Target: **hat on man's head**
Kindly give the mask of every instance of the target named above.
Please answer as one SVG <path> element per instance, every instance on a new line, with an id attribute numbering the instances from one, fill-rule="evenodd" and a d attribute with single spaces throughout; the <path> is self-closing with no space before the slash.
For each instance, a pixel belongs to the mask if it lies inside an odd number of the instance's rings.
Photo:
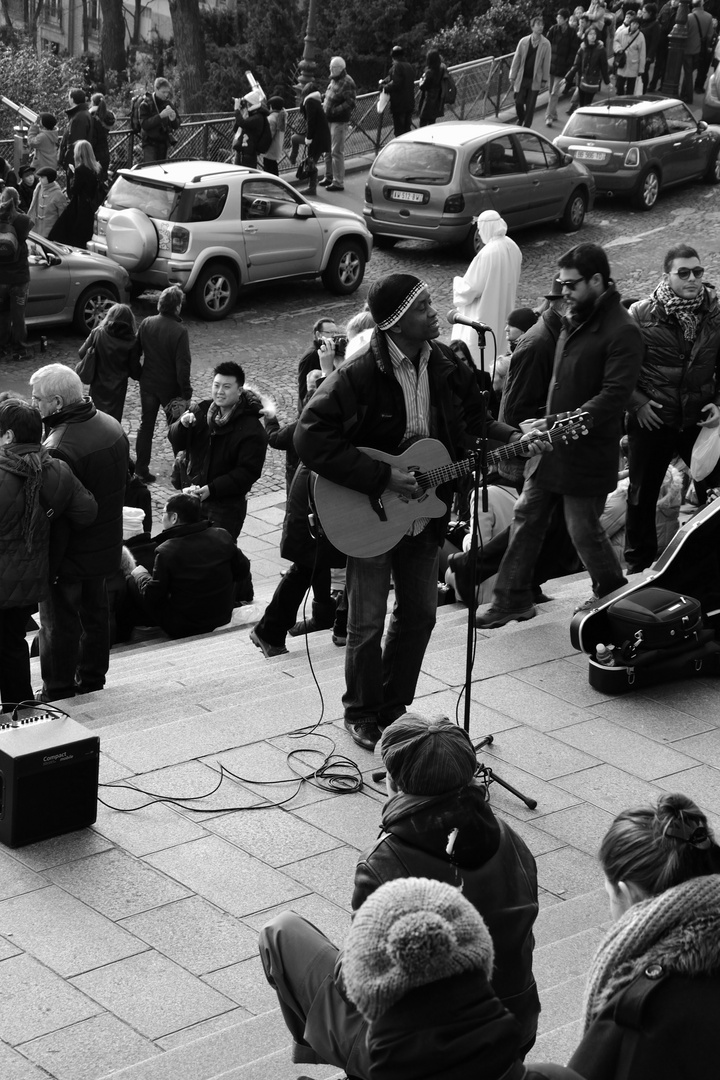
<path id="1" fill-rule="evenodd" d="M 56 182 L 57 178 L 57 171 L 50 167 L 43 167 L 36 171 L 38 172 L 35 174 L 39 177 L 47 177 L 50 183 Z"/>
<path id="2" fill-rule="evenodd" d="M 383 762 L 392 780 L 401 791 L 413 795 L 437 795 L 467 786 L 473 779 L 477 766 L 476 753 L 465 730 L 444 717 L 428 718 L 407 712 L 383 731 L 380 747 Z"/>
<path id="3" fill-rule="evenodd" d="M 457 888 L 439 881 L 422 878 L 405 878 L 387 882 L 368 897 L 355 915 L 345 946 L 343 962 L 343 974 L 348 995 L 366 1019 L 373 1022 L 412 989 L 470 971 L 480 971 L 490 978 L 494 957 L 493 945 L 488 929 L 479 913 Z"/>
<path id="4" fill-rule="evenodd" d="M 253 111 L 264 105 L 265 97 L 262 91 L 258 89 L 254 89 L 243 96 L 243 100 L 246 102 L 249 112 Z"/>
<path id="5" fill-rule="evenodd" d="M 537 321 L 538 316 L 531 308 L 525 307 L 515 308 L 507 317 L 506 322 L 508 326 L 517 328 L 526 333 Z"/>
<path id="6" fill-rule="evenodd" d="M 346 61 L 340 56 L 333 56 L 330 62 L 330 72 L 332 76 L 341 74 L 346 68 Z"/>
<path id="7" fill-rule="evenodd" d="M 25 176 L 31 173 L 35 174 L 35 167 L 29 164 L 25 164 L 19 167 L 18 174 L 19 178 L 21 179 Z"/>
<path id="8" fill-rule="evenodd" d="M 378 281 L 374 282 L 369 291 L 367 301 L 371 313 L 379 329 L 386 330 L 395 325 L 409 309 L 423 289 L 427 285 L 414 275 L 402 273 L 392 273 Z"/>

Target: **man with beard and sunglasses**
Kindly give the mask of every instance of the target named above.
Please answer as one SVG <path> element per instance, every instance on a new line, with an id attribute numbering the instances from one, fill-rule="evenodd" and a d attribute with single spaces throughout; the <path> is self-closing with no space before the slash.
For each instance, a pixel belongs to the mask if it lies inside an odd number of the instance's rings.
<path id="1" fill-rule="evenodd" d="M 667 467 L 678 453 L 689 466 L 694 444 L 701 429 L 720 425 L 719 392 L 720 308 L 714 288 L 704 283 L 704 271 L 696 250 L 685 243 L 669 249 L 664 259 L 662 279 L 651 296 L 632 305 L 629 312 L 640 328 L 645 346 L 645 354 L 637 385 L 631 399 L 627 424 L 630 485 L 628 495 L 625 554 L 629 572 L 637 572 L 651 565 L 658 554 L 655 518 L 656 504 Z"/>
<path id="2" fill-rule="evenodd" d="M 587 435 L 556 444 L 552 452 L 537 458 L 528 465 L 522 493 L 516 504 L 509 545 L 499 570 L 491 605 L 476 617 L 476 626 L 488 629 L 531 619 L 537 614 L 532 595 L 533 573 L 555 506 L 561 503 L 570 537 L 592 580 L 593 596 L 587 606 L 626 583 L 616 555 L 600 524 L 606 497 L 617 485 L 618 446 L 622 431 L 622 420 L 640 371 L 644 349 L 641 331 L 623 306 L 611 275 L 606 251 L 598 244 L 582 243 L 569 251 L 559 259 L 557 279 L 568 308 L 558 340 L 543 427 L 550 427 L 557 420 L 581 408 L 592 422 Z"/>

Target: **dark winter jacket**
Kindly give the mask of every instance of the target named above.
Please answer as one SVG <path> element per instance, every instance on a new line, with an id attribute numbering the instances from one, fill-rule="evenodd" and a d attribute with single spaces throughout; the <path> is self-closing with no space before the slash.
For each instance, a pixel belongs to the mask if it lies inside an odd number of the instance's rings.
<path id="1" fill-rule="evenodd" d="M 240 111 L 235 112 L 234 136 L 239 132 L 243 133 L 236 139 L 232 140 L 235 150 L 235 164 L 256 168 L 258 164 L 259 143 L 268 120 L 269 110 L 261 105 L 260 107 L 247 114 Z"/>
<path id="2" fill-rule="evenodd" d="M 577 52 L 574 63 L 566 75 L 567 80 L 577 75 L 581 90 L 585 85 L 599 90 L 601 83 L 608 84 L 609 78 L 607 55 L 604 47 L 598 42 L 592 45 L 585 40 Z"/>
<path id="3" fill-rule="evenodd" d="M 326 117 L 330 123 L 348 123 L 351 119 L 356 100 L 356 85 L 345 69 L 340 76 L 332 76 L 326 89 L 323 106 Z"/>
<path id="4" fill-rule="evenodd" d="M 234 605 L 235 583 L 241 576 L 241 555 L 230 534 L 224 529 L 212 527 L 208 520 L 193 524 L 178 524 L 155 537 L 157 543 L 152 576 L 139 576 L 138 588 L 156 622 L 173 638 L 209 632 L 230 621 Z"/>
<path id="5" fill-rule="evenodd" d="M 79 349 L 79 356 L 83 357 L 92 345 L 96 359 L 96 377 L 90 385 L 90 397 L 97 408 L 121 422 L 124 407 L 128 378 L 138 379 L 140 375 L 140 350 L 139 339 L 128 325 L 117 323 L 113 328 L 113 333 L 108 329 L 96 328 Z"/>
<path id="6" fill-rule="evenodd" d="M 59 155 L 59 161 L 65 167 L 73 162 L 74 146 L 77 141 L 86 140 L 94 146 L 94 122 L 89 110 L 89 105 L 85 102 L 71 106 L 67 111 L 68 127 L 61 141 Z"/>
<path id="7" fill-rule="evenodd" d="M 315 91 L 305 97 L 300 107 L 302 113 L 305 119 L 306 131 L 306 137 L 310 142 L 307 148 L 307 154 L 316 160 L 324 154 L 330 152 L 331 144 L 329 124 L 323 108 L 319 91 Z"/>
<path id="8" fill-rule="evenodd" d="M 176 140 L 174 133 L 181 127 L 181 118 L 176 105 L 173 101 L 165 101 L 156 97 L 154 93 L 148 93 L 139 104 L 138 113 L 141 130 L 142 146 L 149 144 L 164 150 L 163 156 L 167 156 L 168 147 Z M 170 120 L 159 115 L 169 104 L 175 112 L 175 120 Z"/>
<path id="9" fill-rule="evenodd" d="M 67 464 L 51 457 L 47 450 L 36 444 L 15 444 L 0 449 L 0 609 L 34 606 L 46 597 L 50 574 L 50 551 L 53 550 L 53 566 L 60 553 L 55 551 L 54 538 L 61 535 L 54 527 L 61 517 L 69 529 L 82 529 L 92 524 L 97 515 L 97 502 L 77 479 Z M 28 507 L 28 481 L 35 490 L 32 502 Z M 37 476 L 39 483 L 35 489 L 34 481 Z M 47 514 L 52 511 L 52 524 Z"/>
<path id="10" fill-rule="evenodd" d="M 283 558 L 303 566 L 318 569 L 330 567 L 344 567 L 347 561 L 346 556 L 336 549 L 327 539 L 322 531 L 315 530 L 315 535 L 311 534 L 308 517 L 310 511 L 309 494 L 310 470 L 301 463 L 297 468 L 290 486 L 283 525 L 280 548 L 280 553 Z"/>
<path id="11" fill-rule="evenodd" d="M 412 989 L 369 1026 L 367 1038 L 371 1064 L 370 1080 L 505 1080 L 522 1080 L 525 1071 L 519 1060 L 520 1041 L 516 1022 L 496 997 L 485 973 L 478 969 Z"/>
<path id="12" fill-rule="evenodd" d="M 691 919 L 679 921 L 666 932 L 654 932 L 649 921 L 646 927 L 639 925 L 636 940 L 648 942 L 639 955 L 627 957 L 621 953 L 614 968 L 624 984 L 595 1015 L 568 1064 L 587 1080 L 699 1080 L 716 1076 L 718 1065 L 718 1017 L 720 1013 L 720 911 L 715 904 L 703 905 Z M 720 881 L 716 874 L 707 879 L 695 878 L 639 905 L 622 918 L 632 916 L 643 922 L 642 908 L 696 882 Z"/>
<path id="13" fill-rule="evenodd" d="M 657 19 L 654 18 L 647 21 L 643 20 L 640 27 L 641 32 L 645 38 L 646 50 L 646 67 L 656 59 L 662 33 L 662 29 Z"/>
<path id="14" fill-rule="evenodd" d="M 392 114 L 404 114 L 413 111 L 415 100 L 415 74 L 413 66 L 408 61 L 394 60 L 389 75 L 383 80 L 383 84 L 390 97 L 390 108 Z"/>
<path id="15" fill-rule="evenodd" d="M 90 527 L 72 536 L 58 570 L 58 577 L 75 580 L 109 576 L 119 570 L 122 544 L 122 510 L 129 455 L 128 440 L 120 424 L 111 417 L 97 410 L 88 397 L 81 402 L 70 405 L 44 419 L 46 435 L 44 445 L 53 456 L 67 462 L 77 477 L 96 499 L 98 506 L 97 518 Z"/>
<path id="16" fill-rule="evenodd" d="M 546 36 L 551 44 L 550 75 L 561 77 L 565 75 L 573 63 L 580 44 L 580 40 L 575 30 L 568 23 L 562 27 L 555 23 L 547 32 Z"/>
<path id="17" fill-rule="evenodd" d="M 481 784 L 474 782 L 468 787 L 439 796 L 414 796 L 398 793 L 384 805 L 381 839 L 357 863 L 352 906 L 356 911 L 373 891 L 389 880 L 408 877 L 426 877 L 456 886 L 481 914 L 492 936 L 495 949 L 495 965 L 492 980 L 494 991 L 521 1024 L 521 1044 L 525 1044 L 535 1036 L 540 1008 L 532 967 L 534 940 L 532 928 L 538 913 L 537 874 L 535 860 L 522 839 L 504 822 L 494 817 Z M 447 854 L 449 833 L 458 828 L 451 856 Z"/>
<path id="18" fill-rule="evenodd" d="M 328 480 L 378 498 L 388 486 L 391 465 L 376 460 L 359 450 L 358 446 L 368 446 L 396 456 L 404 449 L 406 414 L 402 389 L 394 374 L 384 334 L 376 329 L 366 350 L 344 363 L 319 386 L 301 414 L 295 434 L 295 446 L 303 462 Z M 473 448 L 481 429 L 483 405 L 473 374 L 446 346 L 433 342 L 428 367 L 431 403 L 431 436 L 444 444 L 454 461 Z M 516 431 L 506 425 L 491 421 L 488 426 L 489 439 L 505 444 Z M 452 493 L 446 484 L 436 492 L 449 505 Z M 446 522 L 435 519 L 433 525 L 441 543 Z"/>
<path id="19" fill-rule="evenodd" d="M 92 106 L 89 111 L 93 119 L 94 135 L 95 139 L 94 150 L 97 161 L 101 165 L 106 177 L 110 162 L 110 156 L 108 134 L 109 130 L 115 125 L 116 119 L 114 113 L 105 106 Z"/>
<path id="20" fill-rule="evenodd" d="M 34 175 L 31 184 L 26 183 L 25 179 L 20 180 L 17 187 L 19 198 L 19 203 L 18 208 L 20 213 L 28 214 L 36 190 L 40 184 L 39 179 Z"/>
<path id="21" fill-rule="evenodd" d="M 99 203 L 99 177 L 96 171 L 84 165 L 80 165 L 74 170 L 70 201 L 51 230 L 49 236 L 51 240 L 84 248 L 92 236 L 94 224 L 94 216 Z"/>
<path id="22" fill-rule="evenodd" d="M 445 92 L 445 80 L 448 74 L 447 68 L 443 63 L 436 67 L 427 66 L 419 83 L 420 94 L 419 115 L 421 121 L 428 122 L 433 122 L 439 117 L 443 115 L 445 110 L 444 96 Z"/>
<path id="23" fill-rule="evenodd" d="M 661 302 L 655 296 L 633 304 L 629 312 L 640 327 L 645 345 L 645 355 L 636 387 L 629 406 L 634 412 L 651 399 L 662 404 L 662 422 L 670 427 L 683 428 L 694 426 L 703 418 L 701 408 L 714 400 L 720 390 L 720 306 L 714 289 L 704 285 L 704 299 L 697 335 L 693 343 L 685 339 L 680 321 L 666 312 Z"/>
<path id="24" fill-rule="evenodd" d="M 299 463 L 299 458 L 294 448 L 294 436 L 297 420 L 281 425 L 275 416 L 264 415 L 263 422 L 266 431 L 268 447 L 285 453 L 286 457 L 285 475 L 286 481 L 286 492 L 289 493 L 292 482 Z"/>
<path id="25" fill-rule="evenodd" d="M 147 318 L 139 325 L 138 338 L 143 356 L 143 363 L 140 378 L 141 389 L 156 396 L 164 405 L 174 398 L 179 397 L 189 402 L 192 396 L 192 387 L 190 382 L 191 360 L 188 331 L 180 316 L 159 314 Z"/>
<path id="26" fill-rule="evenodd" d="M 207 419 L 211 401 L 205 400 L 191 408 L 197 420 L 193 425 L 186 427 L 178 420 L 169 428 L 169 438 L 175 452 L 188 450 L 187 468 L 189 483 L 200 486 L 208 485 L 211 500 L 221 500 L 229 506 L 236 505 L 241 509 L 252 486 L 260 476 L 266 455 L 267 439 L 259 414 L 262 407 L 259 397 L 251 390 L 245 388 L 232 416 L 225 424 L 219 425 Z"/>
<path id="27" fill-rule="evenodd" d="M 579 324 L 566 319 L 558 341 L 546 414 L 549 423 L 562 416 L 579 408 L 588 412 L 593 423 L 587 435 L 567 443 L 556 443 L 552 452 L 540 455 L 532 460 L 528 469 L 545 490 L 562 494 L 593 497 L 605 496 L 617 486 L 618 447 L 622 431 L 622 418 L 636 384 L 642 362 L 644 349 L 639 328 L 620 302 L 620 296 L 612 283 L 600 297 L 586 321 Z"/>
<path id="28" fill-rule="evenodd" d="M 31 229 L 31 222 L 28 216 L 15 210 L 11 202 L 0 214 L 0 222 L 8 224 L 14 229 L 18 243 L 17 257 L 10 261 L 0 261 L 0 284 L 9 285 L 26 283 L 30 281 L 27 242 L 27 238 Z"/>
<path id="29" fill-rule="evenodd" d="M 544 416 L 558 338 L 562 328 L 562 316 L 552 308 L 548 308 L 535 325 L 531 327 L 519 342 L 512 356 L 501 401 L 499 420 L 517 428 L 523 421 Z"/>

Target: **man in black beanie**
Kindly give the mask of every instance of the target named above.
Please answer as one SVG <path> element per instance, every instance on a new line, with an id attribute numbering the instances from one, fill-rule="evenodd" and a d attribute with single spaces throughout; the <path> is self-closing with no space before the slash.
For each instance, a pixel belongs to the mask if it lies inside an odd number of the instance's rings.
<path id="1" fill-rule="evenodd" d="M 430 719 L 408 713 L 384 732 L 380 746 L 387 773 L 388 801 L 383 809 L 381 837 L 357 864 L 352 902 L 353 911 L 360 910 L 369 896 L 387 882 L 408 877 L 429 878 L 460 890 L 482 916 L 492 937 L 495 954 L 492 982 L 493 991 L 518 1022 L 518 1053 L 523 1057 L 534 1043 L 540 1006 L 532 970 L 533 926 L 538 910 L 536 863 L 525 843 L 505 822 L 496 818 L 488 804 L 484 785 L 475 778 L 477 763 L 474 748 L 463 729 L 444 718 Z M 366 1038 L 368 1025 L 346 995 L 342 954 L 311 922 L 286 911 L 262 928 L 259 948 L 266 976 L 278 995 L 280 1007 L 293 1039 L 293 1061 L 300 1063 L 326 1063 L 345 1068 L 349 1079 L 368 1080 L 371 1062 Z"/>
<path id="2" fill-rule="evenodd" d="M 367 348 L 338 368 L 318 389 L 300 416 L 295 433 L 295 447 L 304 464 L 328 481 L 368 496 L 368 517 L 371 527 L 385 512 L 383 496 L 397 508 L 397 494 L 407 504 L 426 495 L 412 470 L 366 454 L 358 447 L 370 447 L 389 456 L 399 455 L 416 440 L 431 437 L 440 441 L 444 459 L 458 460 L 475 448 L 481 431 L 484 407 L 473 372 L 459 360 L 448 346 L 439 344 L 438 320 L 427 285 L 412 274 L 393 273 L 372 284 L 367 303 L 377 326 Z M 345 727 L 358 745 L 373 751 L 383 729 L 402 715 L 413 700 L 423 658 L 436 620 L 439 548 L 444 540 L 452 493 L 450 484 L 437 488 L 443 506 L 423 516 L 422 510 L 434 500 L 424 500 L 407 532 L 382 554 L 347 558 L 348 636 L 345 662 L 346 691 L 343 697 Z M 487 437 L 501 443 L 534 438 L 489 418 Z M 383 648 L 382 641 L 391 576 L 394 584 L 395 602 Z"/>

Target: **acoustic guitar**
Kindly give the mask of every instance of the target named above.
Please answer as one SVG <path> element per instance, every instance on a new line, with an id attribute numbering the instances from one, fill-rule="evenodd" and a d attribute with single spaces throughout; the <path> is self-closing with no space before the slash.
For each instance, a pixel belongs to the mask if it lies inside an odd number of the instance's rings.
<path id="1" fill-rule="evenodd" d="M 395 456 L 373 448 L 359 447 L 360 451 L 374 459 L 413 473 L 423 493 L 415 499 L 387 490 L 377 499 L 314 474 L 312 484 L 312 499 L 323 530 L 329 541 L 344 554 L 358 558 L 365 558 L 385 553 L 396 545 L 417 519 L 442 517 L 447 511 L 447 506 L 435 493 L 435 487 L 469 474 L 480 465 L 480 454 L 474 453 L 459 462 L 452 462 L 445 446 L 436 439 L 424 438 L 414 443 L 401 454 Z M 541 438 L 551 444 L 578 438 L 589 430 L 593 419 L 585 412 L 577 412 L 557 421 Z M 493 467 L 502 461 L 521 456 L 526 444 L 514 442 L 487 453 L 488 466 Z"/>

